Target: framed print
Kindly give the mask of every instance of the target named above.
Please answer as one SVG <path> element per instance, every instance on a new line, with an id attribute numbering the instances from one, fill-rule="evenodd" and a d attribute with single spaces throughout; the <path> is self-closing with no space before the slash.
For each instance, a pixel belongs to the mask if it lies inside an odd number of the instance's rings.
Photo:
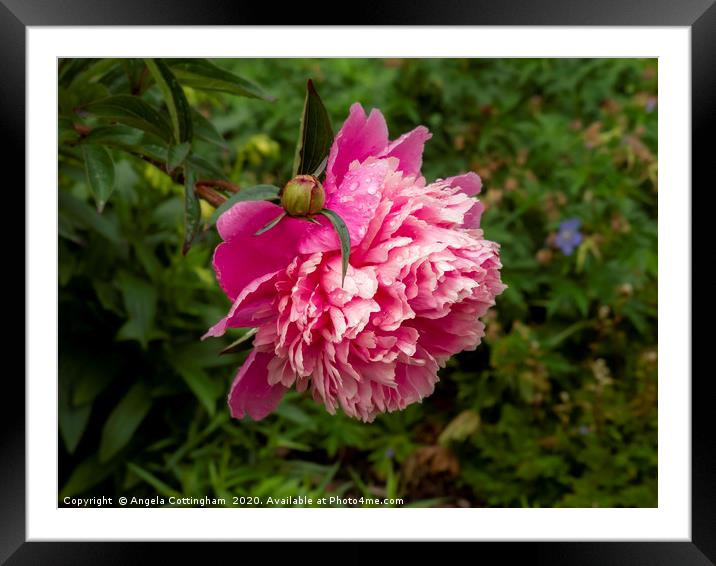
<path id="1" fill-rule="evenodd" d="M 219 542 L 475 542 L 496 556 L 563 563 L 709 564 L 716 559 L 710 381 L 692 369 L 692 330 L 692 248 L 709 238 L 692 238 L 692 185 L 706 172 L 705 134 L 713 120 L 715 8 L 709 2 L 607 4 L 542 2 L 539 10 L 517 4 L 400 3 L 361 15 L 348 26 L 293 20 L 293 8 L 268 13 L 256 5 L 240 15 L 222 3 L 92 5 L 76 0 L 58 6 L 3 0 L 0 11 L 4 79 L 0 84 L 9 186 L 24 188 L 25 263 L 25 384 L 10 377 L 3 431 L 2 558 L 11 564 L 150 561 L 152 555 L 205 558 L 207 544 Z M 17 190 L 9 190 L 7 218 L 19 218 Z"/>

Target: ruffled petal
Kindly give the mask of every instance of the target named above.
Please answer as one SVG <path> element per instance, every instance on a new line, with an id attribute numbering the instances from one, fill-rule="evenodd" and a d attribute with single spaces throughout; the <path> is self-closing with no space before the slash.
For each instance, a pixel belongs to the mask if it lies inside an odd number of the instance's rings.
<path id="1" fill-rule="evenodd" d="M 341 183 L 352 162 L 357 160 L 362 163 L 367 157 L 377 155 L 386 148 L 389 142 L 387 125 L 381 112 L 374 108 L 367 117 L 363 108 L 358 102 L 351 106 L 349 116 L 336 136 L 329 154 L 326 171 L 326 181 L 325 186 L 327 194 L 333 192 Z"/>
<path id="2" fill-rule="evenodd" d="M 387 160 L 371 159 L 360 165 L 354 165 L 345 175 L 338 189 L 328 197 L 325 207 L 337 213 L 347 225 L 351 240 L 351 247 L 359 245 L 366 233 L 369 224 L 381 199 L 381 189 L 387 176 L 391 173 L 393 163 Z M 300 253 L 310 253 L 340 249 L 340 243 L 335 231 L 326 217 L 318 216 L 319 225 L 311 224 L 306 228 L 304 237 L 299 246 Z"/>
<path id="3" fill-rule="evenodd" d="M 279 384 L 275 385 L 268 385 L 268 363 L 274 358 L 273 354 L 253 350 L 240 369 L 232 385 L 228 398 L 228 402 L 232 417 L 241 419 L 248 414 L 253 420 L 261 420 L 271 413 L 277 407 L 286 391 L 285 387 Z"/>
<path id="4" fill-rule="evenodd" d="M 430 139 L 432 135 L 425 126 L 418 126 L 417 128 L 401 136 L 396 140 L 392 142 L 381 152 L 380 157 L 394 157 L 398 158 L 399 162 L 397 169 L 406 175 L 415 176 L 419 176 L 422 164 L 422 158 L 425 142 Z"/>
<path id="5" fill-rule="evenodd" d="M 234 302 L 228 314 L 207 331 L 201 340 L 211 337 L 218 337 L 224 334 L 228 328 L 256 327 L 274 316 L 271 305 L 276 295 L 275 280 L 279 270 L 257 278 L 245 286 Z"/>
<path id="6" fill-rule="evenodd" d="M 482 186 L 481 178 L 475 172 L 468 172 L 468 173 L 456 176 L 450 177 L 445 180 L 450 187 L 459 187 L 463 192 L 469 196 L 474 196 L 480 193 Z M 465 214 L 463 224 L 464 228 L 472 229 L 479 228 L 482 214 L 484 211 L 484 205 L 480 202 L 476 200 L 474 205 Z"/>
<path id="7" fill-rule="evenodd" d="M 460 175 L 447 178 L 445 181 L 451 187 L 459 187 L 463 192 L 469 196 L 474 196 L 480 193 L 482 186 L 481 178 L 475 172 L 470 172 Z"/>

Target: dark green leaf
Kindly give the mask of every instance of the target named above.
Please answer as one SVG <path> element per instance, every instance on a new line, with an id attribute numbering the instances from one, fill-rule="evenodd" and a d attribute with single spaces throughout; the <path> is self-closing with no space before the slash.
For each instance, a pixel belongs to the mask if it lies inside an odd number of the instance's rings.
<path id="1" fill-rule="evenodd" d="M 99 463 L 104 463 L 108 461 L 125 447 L 151 408 L 152 401 L 146 386 L 141 382 L 137 382 L 110 414 L 102 430 L 99 452 Z"/>
<path id="2" fill-rule="evenodd" d="M 129 84 L 133 94 L 140 94 L 140 84 L 147 81 L 143 81 L 142 77 L 146 69 L 146 65 L 142 59 L 123 58 L 119 60 L 126 75 Z"/>
<path id="3" fill-rule="evenodd" d="M 167 164 L 167 170 L 171 173 L 181 166 L 182 166 L 188 155 L 191 149 L 191 142 L 185 142 L 175 146 L 171 146 L 168 151 Z"/>
<path id="4" fill-rule="evenodd" d="M 69 375 L 61 375 L 59 384 L 58 397 L 59 427 L 62 438 L 69 453 L 73 454 L 88 424 L 91 410 L 91 405 L 77 407 L 72 405 L 71 399 L 72 393 L 72 385 L 73 376 Z"/>
<path id="5" fill-rule="evenodd" d="M 232 207 L 237 202 L 261 200 L 268 200 L 278 198 L 280 188 L 272 185 L 257 185 L 251 187 L 243 188 L 238 192 L 233 194 L 230 198 L 215 210 L 209 220 L 209 225 L 214 225 L 219 216 Z"/>
<path id="6" fill-rule="evenodd" d="M 218 382 L 212 381 L 208 374 L 202 369 L 192 364 L 182 364 L 180 367 L 178 364 L 174 367 L 184 380 L 193 393 L 206 409 L 209 414 L 213 416 L 216 410 L 216 401 L 221 394 L 221 387 Z"/>
<path id="7" fill-rule="evenodd" d="M 187 101 L 184 91 L 174 75 L 162 59 L 145 59 L 145 62 L 161 91 L 169 112 L 172 124 L 174 135 L 174 139 L 177 144 L 181 144 L 191 141 L 193 134 L 192 130 L 191 109 Z"/>
<path id="8" fill-rule="evenodd" d="M 153 135 L 148 134 L 139 129 L 120 124 L 105 126 L 101 126 L 94 129 L 82 140 L 82 143 L 104 145 L 123 148 L 132 148 L 139 145 L 148 140 L 160 146 L 164 145 L 164 142 L 159 138 Z"/>
<path id="9" fill-rule="evenodd" d="M 85 171 L 88 184 L 96 202 L 97 210 L 101 213 L 113 190 L 114 190 L 115 178 L 114 164 L 111 156 L 109 152 L 105 147 L 97 145 L 83 145 L 82 150 L 85 166 Z"/>
<path id="10" fill-rule="evenodd" d="M 137 340 L 145 349 L 150 340 L 159 336 L 154 329 L 154 321 L 156 313 L 157 295 L 156 289 L 146 281 L 122 271 L 118 278 L 118 285 L 121 291 L 127 316 L 127 320 L 117 333 L 117 340 Z"/>
<path id="11" fill-rule="evenodd" d="M 115 244 L 121 243 L 121 239 L 117 225 L 105 216 L 98 214 L 96 210 L 73 195 L 65 191 L 59 191 L 58 198 L 60 213 L 64 215 L 76 225 L 82 228 L 92 229 Z"/>
<path id="12" fill-rule="evenodd" d="M 74 125 L 71 119 L 67 117 L 60 117 L 58 120 L 58 143 L 62 144 L 70 142 L 70 143 L 77 142 L 80 138 L 80 136 L 74 127 Z"/>
<path id="13" fill-rule="evenodd" d="M 110 370 L 106 369 L 103 371 L 85 371 L 78 377 L 73 389 L 72 402 L 75 406 L 90 405 L 94 400 L 113 380 L 115 374 Z"/>
<path id="14" fill-rule="evenodd" d="M 223 148 L 227 147 L 226 143 L 223 137 L 216 128 L 213 123 L 199 112 L 192 109 L 192 120 L 194 128 L 194 133 L 195 137 Z"/>
<path id="15" fill-rule="evenodd" d="M 127 466 L 131 472 L 154 488 L 156 492 L 166 497 L 181 497 L 181 494 L 160 480 L 154 475 L 135 464 L 129 462 Z"/>
<path id="16" fill-rule="evenodd" d="M 286 215 L 286 212 L 282 213 L 274 219 L 269 222 L 256 232 L 253 236 L 258 236 L 266 232 L 276 226 Z"/>
<path id="17" fill-rule="evenodd" d="M 342 285 L 346 275 L 349 261 L 351 245 L 349 231 L 343 219 L 336 213 L 328 209 L 323 209 L 319 214 L 323 215 L 330 221 L 338 236 L 341 244 L 342 264 Z"/>
<path id="18" fill-rule="evenodd" d="M 324 159 L 328 156 L 333 140 L 333 131 L 328 113 L 310 78 L 307 83 L 307 89 L 303 113 L 301 119 L 299 137 L 296 149 L 293 171 L 293 176 L 301 174 L 311 174 L 319 168 Z"/>
<path id="19" fill-rule="evenodd" d="M 242 350 L 241 345 L 253 338 L 256 334 L 258 330 L 256 327 L 245 332 L 245 334 L 236 340 L 231 344 L 222 350 L 221 349 L 220 355 L 223 355 L 237 352 Z"/>
<path id="20" fill-rule="evenodd" d="M 248 80 L 223 69 L 205 59 L 197 58 L 193 59 L 167 59 L 166 63 L 170 66 L 173 73 L 182 85 L 201 90 L 224 92 L 235 95 L 272 101 L 276 99 L 268 94 L 258 85 Z"/>
<path id="21" fill-rule="evenodd" d="M 200 228 L 201 214 L 200 204 L 197 196 L 195 192 L 195 175 L 192 167 L 185 167 L 184 173 L 185 195 L 185 230 L 184 241 L 182 251 L 185 256 L 188 252 L 194 239 Z"/>
<path id="22" fill-rule="evenodd" d="M 327 163 L 328 159 L 328 155 L 326 155 L 326 156 L 321 162 L 315 170 L 311 174 L 312 176 L 317 178 L 321 176 L 325 170 Z"/>
<path id="23" fill-rule="evenodd" d="M 85 110 L 99 118 L 127 125 L 157 136 L 164 141 L 168 142 L 173 139 L 172 126 L 160 112 L 142 99 L 128 95 L 117 95 L 108 97 L 86 105 Z"/>
<path id="24" fill-rule="evenodd" d="M 67 86 L 73 81 L 75 77 L 99 61 L 101 59 L 91 58 L 75 58 L 73 59 L 60 59 L 58 65 L 58 81 L 60 85 Z"/>
<path id="25" fill-rule="evenodd" d="M 195 177 L 200 178 L 210 178 L 226 180 L 226 175 L 221 169 L 206 159 L 195 154 L 191 154 L 187 159 L 187 164 L 190 165 L 195 172 Z"/>
<path id="26" fill-rule="evenodd" d="M 59 497 L 61 502 L 65 497 L 70 497 L 78 495 L 88 490 L 102 481 L 113 471 L 116 463 L 112 462 L 104 464 L 100 463 L 96 455 L 93 455 L 78 465 L 73 471 L 70 477 L 60 492 Z"/>

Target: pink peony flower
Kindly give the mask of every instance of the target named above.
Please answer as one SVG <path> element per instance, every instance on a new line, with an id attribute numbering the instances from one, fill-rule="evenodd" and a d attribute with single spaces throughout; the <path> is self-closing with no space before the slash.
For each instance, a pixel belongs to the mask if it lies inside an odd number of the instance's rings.
<path id="1" fill-rule="evenodd" d="M 221 286 L 233 303 L 227 316 L 210 329 L 205 336 L 220 336 L 230 327 L 258 327 L 252 351 L 235 378 L 228 397 L 232 417 L 262 419 L 275 409 L 288 387 L 307 391 L 333 415 L 339 406 L 349 416 L 371 422 L 378 413 L 399 410 L 433 393 L 439 370 L 454 353 L 477 348 L 485 329 L 480 320 L 505 287 L 500 280 L 499 244 L 485 240 L 479 226 L 483 205 L 473 197 L 481 190 L 481 180 L 474 172 L 429 183 L 420 175 L 424 143 L 432 136 L 422 125 L 391 142 L 383 115 L 375 109 L 367 116 L 360 104 L 354 104 L 330 151 L 325 177 L 326 207 L 343 217 L 351 237 L 350 264 L 342 286 L 340 243 L 327 218 L 319 217 L 320 226 L 290 216 L 259 237 L 253 234 L 283 211 L 279 206 L 265 201 L 239 202 L 221 216 L 216 224 L 223 241 L 215 250 L 214 265 Z"/>

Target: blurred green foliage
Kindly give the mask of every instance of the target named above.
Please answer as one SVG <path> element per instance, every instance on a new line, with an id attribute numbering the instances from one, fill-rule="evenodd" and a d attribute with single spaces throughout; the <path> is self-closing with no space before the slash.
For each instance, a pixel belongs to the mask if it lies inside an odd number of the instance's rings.
<path id="1" fill-rule="evenodd" d="M 300 59 L 214 60 L 215 65 L 250 81 L 204 91 L 189 63 L 176 72 L 195 120 L 193 139 L 172 116 L 171 104 L 138 60 L 65 61 L 60 65 L 59 238 L 59 361 L 60 495 L 233 497 L 340 496 L 399 497 L 414 506 L 647 507 L 657 506 L 657 60 L 604 59 L 428 60 Z M 382 109 L 394 137 L 422 123 L 432 130 L 422 168 L 428 180 L 474 169 L 482 176 L 485 236 L 502 244 L 503 281 L 509 286 L 487 318 L 487 335 L 477 351 L 456 356 L 443 372 L 434 395 L 402 412 L 379 416 L 372 425 L 330 415 L 306 396 L 289 393 L 275 414 L 260 422 L 231 420 L 225 403 L 229 385 L 246 352 L 219 357 L 218 353 L 242 333 L 202 343 L 199 338 L 229 307 L 211 271 L 211 256 L 218 239 L 211 221 L 212 207 L 202 201 L 198 232 L 188 253 L 182 256 L 185 214 L 184 188 L 166 173 L 191 166 L 199 179 L 212 175 L 242 186 L 284 183 L 290 174 L 307 78 L 313 78 L 337 130 L 353 102 Z M 176 132 L 165 164 L 112 145 L 91 145 L 107 105 L 92 114 L 98 99 L 121 94 L 148 102 Z M 583 241 L 572 255 L 566 255 L 554 244 L 560 221 L 581 218 Z M 264 91 L 276 97 L 274 102 L 236 95 L 264 97 Z"/>

